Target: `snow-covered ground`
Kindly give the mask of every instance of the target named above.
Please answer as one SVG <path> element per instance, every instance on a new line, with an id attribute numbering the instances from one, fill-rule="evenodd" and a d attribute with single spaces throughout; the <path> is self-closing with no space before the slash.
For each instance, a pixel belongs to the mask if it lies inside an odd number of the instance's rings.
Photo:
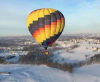
<path id="1" fill-rule="evenodd" d="M 25 65 L 15 64 L 11 64 L 9 65 L 0 65 L 0 72 L 11 72 L 11 74 L 0 74 L 0 82 L 100 82 L 100 65 L 98 64 L 91 65 L 89 66 L 85 66 L 80 68 L 76 68 L 73 73 L 67 73 L 69 72 L 59 70 L 55 68 L 51 68 L 44 65 L 39 65 L 41 66 L 35 65 Z"/>
<path id="2" fill-rule="evenodd" d="M 78 68 L 74 71 L 73 76 L 74 82 L 100 82 L 100 71 L 99 67 L 100 69 L 100 64 L 91 64 L 93 65 L 86 66 L 79 68 Z"/>
<path id="3" fill-rule="evenodd" d="M 71 78 L 69 73 L 58 70 L 57 69 L 48 67 L 44 65 L 37 66 L 36 64 L 35 66 L 29 65 L 21 65 L 15 64 L 13 65 L 0 65 L 0 72 L 11 72 L 11 73 L 10 75 L 0 74 L 0 82 L 61 82 L 61 81 L 63 82 L 68 81 L 66 82 L 71 82 Z"/>
<path id="4" fill-rule="evenodd" d="M 3 57 L 6 61 L 11 62 L 17 62 L 18 60 L 20 55 L 27 55 L 28 51 L 13 51 L 13 53 L 12 53 L 8 51 L 0 53 L 0 57 Z M 10 56 L 15 56 L 12 58 L 7 58 Z"/>
<path id="5" fill-rule="evenodd" d="M 19 58 L 19 52 L 17 55 L 9 53 L 10 52 L 5 52 L 7 53 L 0 53 L 0 56 L 4 58 L 7 62 L 17 62 Z M 12 58 L 7 58 L 10 56 L 15 56 Z"/>
<path id="6" fill-rule="evenodd" d="M 72 73 L 66 72 L 68 71 L 63 71 L 59 69 L 49 67 L 45 65 L 32 65 L 16 64 L 7 64 L 5 65 L 1 64 L 0 67 L 0 82 L 90 82 L 100 82 L 100 64 L 93 64 L 86 66 L 86 65 L 82 67 L 78 68 L 75 68 Z M 64 64 L 62 63 L 77 63 L 81 61 L 85 61 L 90 58 L 96 54 L 100 54 L 100 51 L 94 50 L 96 48 L 100 48 L 100 44 L 96 44 L 92 42 L 89 43 L 88 41 L 73 42 L 67 41 L 57 41 L 58 46 L 55 47 L 58 47 L 58 50 L 55 49 L 54 52 L 53 61 Z M 18 54 L 17 52 L 16 57 L 12 58 L 13 59 L 7 59 L 8 56 L 13 56 L 12 53 L 8 52 L 4 52 L 6 53 L 0 53 L 0 56 L 2 56 L 8 61 L 12 61 L 14 62 L 18 61 L 19 55 L 21 55 L 19 52 Z M 9 72 L 12 74 L 6 74 L 3 72 Z M 77 47 L 74 48 L 72 47 L 76 45 Z M 26 51 L 25 53 L 27 54 Z M 92 41 L 91 39 L 90 41 Z M 59 50 L 60 49 L 62 50 Z M 15 56 L 15 53 L 14 55 Z"/>
<path id="7" fill-rule="evenodd" d="M 64 63 L 68 62 L 66 63 L 76 63 L 82 61 L 84 61 L 93 56 L 96 54 L 100 54 L 100 51 L 96 51 L 92 50 L 95 48 L 99 48 L 100 46 L 100 44 L 95 44 L 93 43 L 89 44 L 88 42 L 84 41 L 83 41 L 79 43 L 70 42 L 64 41 L 66 42 L 60 41 L 57 42 L 59 46 L 56 46 L 62 48 L 61 50 L 58 50 L 54 52 L 54 57 L 53 58 L 54 62 Z M 71 47 L 76 46 L 74 45 L 78 45 L 78 47 L 71 49 Z"/>

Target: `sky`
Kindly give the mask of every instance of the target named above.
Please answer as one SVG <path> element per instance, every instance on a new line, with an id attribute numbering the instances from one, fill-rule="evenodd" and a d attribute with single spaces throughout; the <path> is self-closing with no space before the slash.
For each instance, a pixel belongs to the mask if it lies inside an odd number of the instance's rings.
<path id="1" fill-rule="evenodd" d="M 84 33 L 100 33 L 100 0 L 0 0 L 0 36 L 15 35 L 30 35 L 30 34 L 27 27 L 26 23 L 27 21 L 27 17 L 30 12 L 36 9 L 43 8 L 52 8 L 56 9 L 60 11 L 64 14 L 65 18 L 65 27 L 63 33 L 63 34 L 67 34 Z"/>

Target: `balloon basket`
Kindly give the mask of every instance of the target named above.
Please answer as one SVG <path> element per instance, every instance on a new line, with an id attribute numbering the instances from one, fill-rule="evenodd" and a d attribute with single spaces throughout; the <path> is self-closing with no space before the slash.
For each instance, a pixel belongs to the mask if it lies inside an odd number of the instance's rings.
<path id="1" fill-rule="evenodd" d="M 45 52 L 45 55 L 49 55 L 49 51 L 47 49 Z"/>

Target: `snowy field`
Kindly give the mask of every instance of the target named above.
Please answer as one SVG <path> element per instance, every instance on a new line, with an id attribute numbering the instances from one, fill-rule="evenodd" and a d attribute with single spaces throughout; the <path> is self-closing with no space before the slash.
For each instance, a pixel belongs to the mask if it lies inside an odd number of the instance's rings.
<path id="1" fill-rule="evenodd" d="M 0 72 L 11 72 L 11 74 L 0 74 L 0 82 L 100 82 L 100 65 L 98 64 L 91 65 L 89 66 L 85 66 L 80 68 L 76 68 L 73 73 L 69 73 L 65 71 L 66 72 L 57 69 L 55 68 L 51 68 L 44 65 L 39 65 L 41 66 L 35 65 L 23 65 L 15 64 L 12 64 L 8 65 L 0 65 Z"/>
<path id="2" fill-rule="evenodd" d="M 79 43 L 72 43 L 74 42 L 68 43 L 67 41 L 63 42 L 65 41 L 59 41 L 56 43 L 60 46 L 57 46 L 63 49 L 59 50 L 58 50 L 54 52 L 54 57 L 53 58 L 54 62 L 58 62 L 62 64 L 63 63 L 77 63 L 81 61 L 84 61 L 97 54 L 100 54 L 100 51 L 96 51 L 92 50 L 95 48 L 99 48 L 100 46 L 100 44 L 95 44 L 93 43 L 89 44 L 88 42 L 84 41 L 83 41 Z M 76 46 L 74 45 L 78 45 L 78 47 L 71 49 L 71 47 Z"/>
<path id="3" fill-rule="evenodd" d="M 59 69 L 49 67 L 45 65 L 35 65 L 13 64 L 0 64 L 0 82 L 90 82 L 100 82 L 100 64 L 98 64 L 84 65 L 83 67 L 75 68 L 74 69 L 72 72 L 73 73 L 66 72 L 68 71 L 63 71 Z M 52 61 L 59 63 L 63 65 L 65 63 L 73 64 L 74 63 L 78 63 L 82 61 L 85 61 L 90 58 L 97 54 L 100 54 L 100 50 L 95 50 L 95 48 L 100 48 L 100 44 L 96 44 L 91 41 L 93 40 L 90 40 L 91 42 L 83 40 L 84 41 L 77 42 L 63 41 L 57 41 L 56 43 L 58 44 L 53 52 L 54 54 L 52 59 L 54 60 Z M 6 57 L 12 56 L 12 54 L 8 52 L 4 52 L 6 53 L 0 53 L 0 56 L 4 57 L 5 60 L 9 62 L 17 62 L 19 58 L 20 53 L 17 53 L 16 57 L 10 59 Z M 4 72 L 9 72 L 8 74 Z"/>

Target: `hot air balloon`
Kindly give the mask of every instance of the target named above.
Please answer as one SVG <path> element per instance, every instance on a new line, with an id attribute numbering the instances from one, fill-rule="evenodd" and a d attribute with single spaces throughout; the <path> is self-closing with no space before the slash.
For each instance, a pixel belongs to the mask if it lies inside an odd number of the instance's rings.
<path id="1" fill-rule="evenodd" d="M 27 20 L 27 26 L 29 30 L 29 31 L 31 34 L 37 41 L 39 43 L 45 48 L 46 52 L 47 55 L 48 53 L 47 49 L 48 47 L 48 46 L 52 45 L 58 38 L 61 34 L 64 28 L 65 22 L 65 20 L 63 14 L 59 11 L 55 9 L 49 8 L 41 8 L 43 9 L 38 9 L 31 12 L 28 17 Z"/>

